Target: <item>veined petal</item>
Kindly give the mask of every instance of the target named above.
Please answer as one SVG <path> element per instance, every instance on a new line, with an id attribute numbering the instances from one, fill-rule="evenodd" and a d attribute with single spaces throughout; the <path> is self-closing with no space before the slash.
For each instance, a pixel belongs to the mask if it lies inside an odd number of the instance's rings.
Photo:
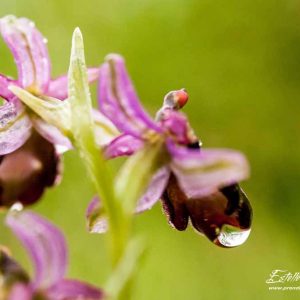
<path id="1" fill-rule="evenodd" d="M 142 136 L 146 132 L 150 129 L 158 132 L 162 131 L 159 127 L 148 115 L 144 110 L 141 105 L 136 94 L 128 74 L 126 70 L 124 61 L 122 57 L 118 55 L 109 55 L 107 58 L 107 62 L 103 64 L 100 70 L 99 96 L 98 98 L 100 109 L 106 116 L 112 120 L 119 130 L 125 133 L 131 134 L 138 137 Z"/>
<path id="2" fill-rule="evenodd" d="M 0 155 L 4 155 L 12 152 L 19 148 L 26 142 L 29 137 L 31 133 L 31 129 L 32 125 L 30 120 L 28 116 L 25 112 L 23 108 L 17 103 L 7 102 L 0 107 Z"/>
<path id="3" fill-rule="evenodd" d="M 20 240 L 31 258 L 35 269 L 34 288 L 43 289 L 47 288 L 59 282 L 65 274 L 67 263 L 67 250 L 64 238 L 60 230 L 48 221 L 35 213 L 28 211 L 19 212 L 15 211 L 11 211 L 7 216 L 6 223 Z"/>
<path id="4" fill-rule="evenodd" d="M 34 92 L 39 94 L 45 92 L 47 89 L 50 78 L 50 63 L 45 39 L 39 31 L 35 27 L 33 22 L 25 18 L 17 18 L 11 15 L 5 17 L 0 20 L 0 31 L 6 43 L 12 52 L 18 69 L 19 77 L 19 82 L 21 86 Z"/>
<path id="5" fill-rule="evenodd" d="M 99 300 L 104 298 L 104 294 L 103 291 L 89 284 L 85 283 L 75 280 L 70 280 L 64 279 L 66 280 L 62 280 L 53 286 L 49 288 L 46 292 L 46 294 L 50 300 Z"/>
<path id="6" fill-rule="evenodd" d="M 62 75 L 50 81 L 47 93 L 47 95 L 61 100 L 64 100 L 68 98 L 68 79 L 67 75 Z M 99 68 L 88 68 L 87 70 L 89 83 L 92 83 L 99 79 Z"/>
<path id="7" fill-rule="evenodd" d="M 239 152 L 227 149 L 205 149 L 200 151 L 196 149 L 189 149 L 184 147 L 178 146 L 171 142 L 168 142 L 168 148 L 173 158 L 170 166 L 177 178 L 180 186 L 189 198 L 204 197 L 216 191 L 220 188 L 227 186 L 245 179 L 249 176 L 249 168 L 248 163 L 244 155 Z"/>
<path id="8" fill-rule="evenodd" d="M 12 85 L 16 85 L 18 84 L 17 81 L 16 81 L 5 76 L 1 74 L 0 75 L 0 97 L 8 101 L 13 100 L 15 97 L 13 93 L 8 89 L 8 86 L 14 84 Z"/>
<path id="9" fill-rule="evenodd" d="M 144 146 L 144 142 L 142 140 L 131 135 L 126 134 L 122 134 L 113 140 L 105 149 L 105 157 L 109 159 L 121 156 L 127 155 L 131 155 L 133 154 Z"/>
<path id="10" fill-rule="evenodd" d="M 142 196 L 138 202 L 135 213 L 139 213 L 142 212 L 148 209 L 151 209 L 154 204 L 161 198 L 168 182 L 170 175 L 170 171 L 168 167 L 164 167 L 160 169 L 154 174 L 154 175 L 146 191 L 143 196 Z"/>

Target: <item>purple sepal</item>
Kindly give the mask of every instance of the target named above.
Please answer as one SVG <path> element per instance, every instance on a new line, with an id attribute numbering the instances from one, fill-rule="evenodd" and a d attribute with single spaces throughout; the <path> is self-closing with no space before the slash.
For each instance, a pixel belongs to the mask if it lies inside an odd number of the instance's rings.
<path id="1" fill-rule="evenodd" d="M 28 116 L 25 112 L 24 108 L 20 107 L 20 103 L 16 101 L 7 102 L 0 107 L 0 155 L 2 155 L 13 152 L 24 144 L 28 139 L 31 133 L 31 122 Z"/>
<path id="2" fill-rule="evenodd" d="M 130 135 L 126 134 L 123 134 L 113 140 L 106 148 L 105 146 L 105 158 L 110 159 L 121 156 L 131 155 L 143 147 L 144 143 L 142 140 Z"/>
<path id="3" fill-rule="evenodd" d="M 78 299 L 83 300 L 99 300 L 104 298 L 104 294 L 103 291 L 91 285 L 75 280 L 68 279 L 64 279 L 48 289 L 47 288 L 46 294 L 49 299 L 58 300 L 65 300 L 67 299 L 74 300 Z"/>
<path id="4" fill-rule="evenodd" d="M 98 100 L 101 112 L 109 118 L 116 126 L 119 130 L 125 133 L 140 137 L 149 130 L 153 130 L 157 132 L 161 132 L 160 128 L 148 115 L 144 110 L 141 105 L 135 91 L 125 67 L 124 61 L 122 57 L 116 54 L 112 54 L 107 57 L 107 62 L 102 65 L 100 69 Z"/>
<path id="5" fill-rule="evenodd" d="M 35 275 L 33 282 L 33 289 L 45 289 L 59 282 L 65 275 L 67 264 L 67 250 L 65 240 L 60 230 L 48 221 L 40 216 L 32 212 L 26 211 L 22 212 L 12 211 L 7 215 L 6 222 L 7 224 L 21 241 L 31 258 L 34 265 Z"/>
<path id="6" fill-rule="evenodd" d="M 148 186 L 147 190 L 138 202 L 136 209 L 136 213 L 139 213 L 152 208 L 152 207 L 157 201 L 161 199 L 161 195 L 162 196 L 168 182 L 170 174 L 170 171 L 168 167 L 164 167 L 160 169 L 159 169 L 154 175 Z"/>
<path id="7" fill-rule="evenodd" d="M 37 93 L 42 93 L 46 91 L 50 80 L 50 64 L 47 47 L 46 46 L 46 40 L 36 28 L 33 22 L 25 18 L 17 18 L 13 16 L 6 16 L 0 20 L 0 31 L 3 38 L 13 54 L 18 70 L 18 81 L 21 86 Z"/>
<path id="8" fill-rule="evenodd" d="M 5 100 L 9 101 L 15 98 L 15 96 L 8 88 L 9 85 L 18 85 L 17 81 L 14 80 L 5 76 L 5 75 L 0 74 L 0 97 L 4 98 Z"/>
<path id="9" fill-rule="evenodd" d="M 248 163 L 244 155 L 239 152 L 227 149 L 201 149 L 201 151 L 180 146 L 175 144 L 169 140 L 167 144 L 169 150 L 172 156 L 172 161 L 170 165 L 172 171 L 176 176 L 180 186 L 187 196 L 189 198 L 198 198 L 207 196 L 221 188 L 243 180 L 247 178 L 249 174 L 249 168 Z"/>

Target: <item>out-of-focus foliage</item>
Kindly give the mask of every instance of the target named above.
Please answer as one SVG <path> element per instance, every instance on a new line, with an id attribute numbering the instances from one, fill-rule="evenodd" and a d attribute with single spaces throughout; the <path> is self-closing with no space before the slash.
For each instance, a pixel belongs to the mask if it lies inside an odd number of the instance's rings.
<path id="1" fill-rule="evenodd" d="M 244 151 L 249 158 L 252 168 L 252 178 L 242 185 L 247 192 L 254 209 L 254 221 L 252 234 L 246 244 L 236 249 L 220 249 L 190 229 L 186 232 L 178 232 L 169 228 L 158 204 L 153 210 L 136 218 L 137 231 L 145 234 L 149 242 L 148 255 L 136 286 L 135 299 L 299 299 L 299 291 L 269 291 L 265 281 L 272 270 L 277 268 L 299 272 L 299 230 L 300 204 L 299 200 L 300 164 L 300 120 L 300 0 L 261 1 L 253 0 L 201 0 L 109 0 L 64 1 L 58 0 L 2 0 L 0 7 L 0 15 L 14 14 L 31 18 L 48 39 L 54 75 L 68 70 L 72 31 L 78 25 L 84 34 L 87 62 L 90 66 L 100 64 L 108 52 L 119 52 L 125 56 L 128 67 L 144 105 L 153 113 L 160 107 L 164 94 L 170 90 L 186 87 L 191 99 L 184 111 L 188 114 L 195 129 L 206 146 L 231 147 Z M 49 190 L 36 209 L 60 226 L 67 236 L 71 253 L 70 276 L 88 280 L 98 284 L 103 283 L 109 267 L 104 236 L 90 235 L 85 231 L 84 211 L 93 193 L 92 187 L 87 178 L 76 154 L 70 152 L 65 155 L 65 171 L 62 183 L 57 189 Z M 15 75 L 16 71 L 9 52 L 2 41 L 0 47 L 0 69 L 2 73 Z M 0 243 L 18 249 L 16 240 L 3 228 Z M 16 256 L 26 262 L 25 253 L 14 250 Z"/>

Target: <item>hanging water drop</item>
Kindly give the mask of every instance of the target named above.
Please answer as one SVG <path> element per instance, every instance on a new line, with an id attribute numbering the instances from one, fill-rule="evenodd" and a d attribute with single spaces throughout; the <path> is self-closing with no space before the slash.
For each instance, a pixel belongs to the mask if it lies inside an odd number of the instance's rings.
<path id="1" fill-rule="evenodd" d="M 23 207 L 22 203 L 18 202 L 14 203 L 10 208 L 10 211 L 13 212 L 18 212 L 22 211 L 24 207 Z"/>
<path id="2" fill-rule="evenodd" d="M 215 244 L 222 247 L 234 247 L 243 244 L 247 239 L 251 231 L 252 209 L 247 197 L 239 186 L 237 184 L 224 188 L 209 196 L 198 199 L 189 199 L 187 202 L 188 211 L 193 225 L 197 230 L 207 236 Z"/>
<path id="3" fill-rule="evenodd" d="M 246 230 L 242 230 L 239 228 L 225 224 L 226 225 L 223 225 L 217 238 L 214 242 L 216 244 L 220 246 L 227 247 L 235 247 L 240 245 L 244 243 L 247 239 L 250 234 L 251 230 L 251 229 Z"/>

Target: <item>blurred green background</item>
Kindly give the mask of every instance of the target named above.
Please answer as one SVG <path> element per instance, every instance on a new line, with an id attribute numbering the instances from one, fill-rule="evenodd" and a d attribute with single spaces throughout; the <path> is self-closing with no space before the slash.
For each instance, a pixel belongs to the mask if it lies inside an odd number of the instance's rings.
<path id="1" fill-rule="evenodd" d="M 67 71 L 69 58 L 71 35 L 74 28 L 79 25 L 84 35 L 88 65 L 99 65 L 108 52 L 117 52 L 123 54 L 143 104 L 153 114 L 160 107 L 164 94 L 170 90 L 185 87 L 190 95 L 190 101 L 185 110 L 206 147 L 229 147 L 242 150 L 249 158 L 252 169 L 251 179 L 243 184 L 254 209 L 253 229 L 249 239 L 243 246 L 233 249 L 217 248 L 205 238 L 198 235 L 190 228 L 185 232 L 178 232 L 169 227 L 159 204 L 152 210 L 136 218 L 136 230 L 147 238 L 149 246 L 148 255 L 136 285 L 134 300 L 170 299 L 300 299 L 299 291 L 269 291 L 265 282 L 272 270 L 279 269 L 300 272 L 299 242 L 300 218 L 299 188 L 300 182 L 299 94 L 300 90 L 300 0 L 226 0 L 130 0 L 87 0 L 83 1 L 35 0 L 1 1 L 0 9 L 1 15 L 14 14 L 31 18 L 48 39 L 54 76 Z M 70 249 L 69 275 L 102 285 L 110 269 L 104 236 L 90 235 L 86 232 L 84 215 L 86 206 L 93 194 L 93 189 L 76 154 L 70 152 L 65 155 L 65 170 L 63 180 L 59 187 L 48 191 L 41 202 L 33 208 L 42 213 L 61 227 L 67 237 Z M 18 243 L 7 229 L 3 229 L 0 243 L 9 245 L 20 260 L 29 265 L 28 259 Z M 15 75 L 16 71 L 12 58 L 4 43 L 0 43 L 0 69 L 2 73 Z"/>

